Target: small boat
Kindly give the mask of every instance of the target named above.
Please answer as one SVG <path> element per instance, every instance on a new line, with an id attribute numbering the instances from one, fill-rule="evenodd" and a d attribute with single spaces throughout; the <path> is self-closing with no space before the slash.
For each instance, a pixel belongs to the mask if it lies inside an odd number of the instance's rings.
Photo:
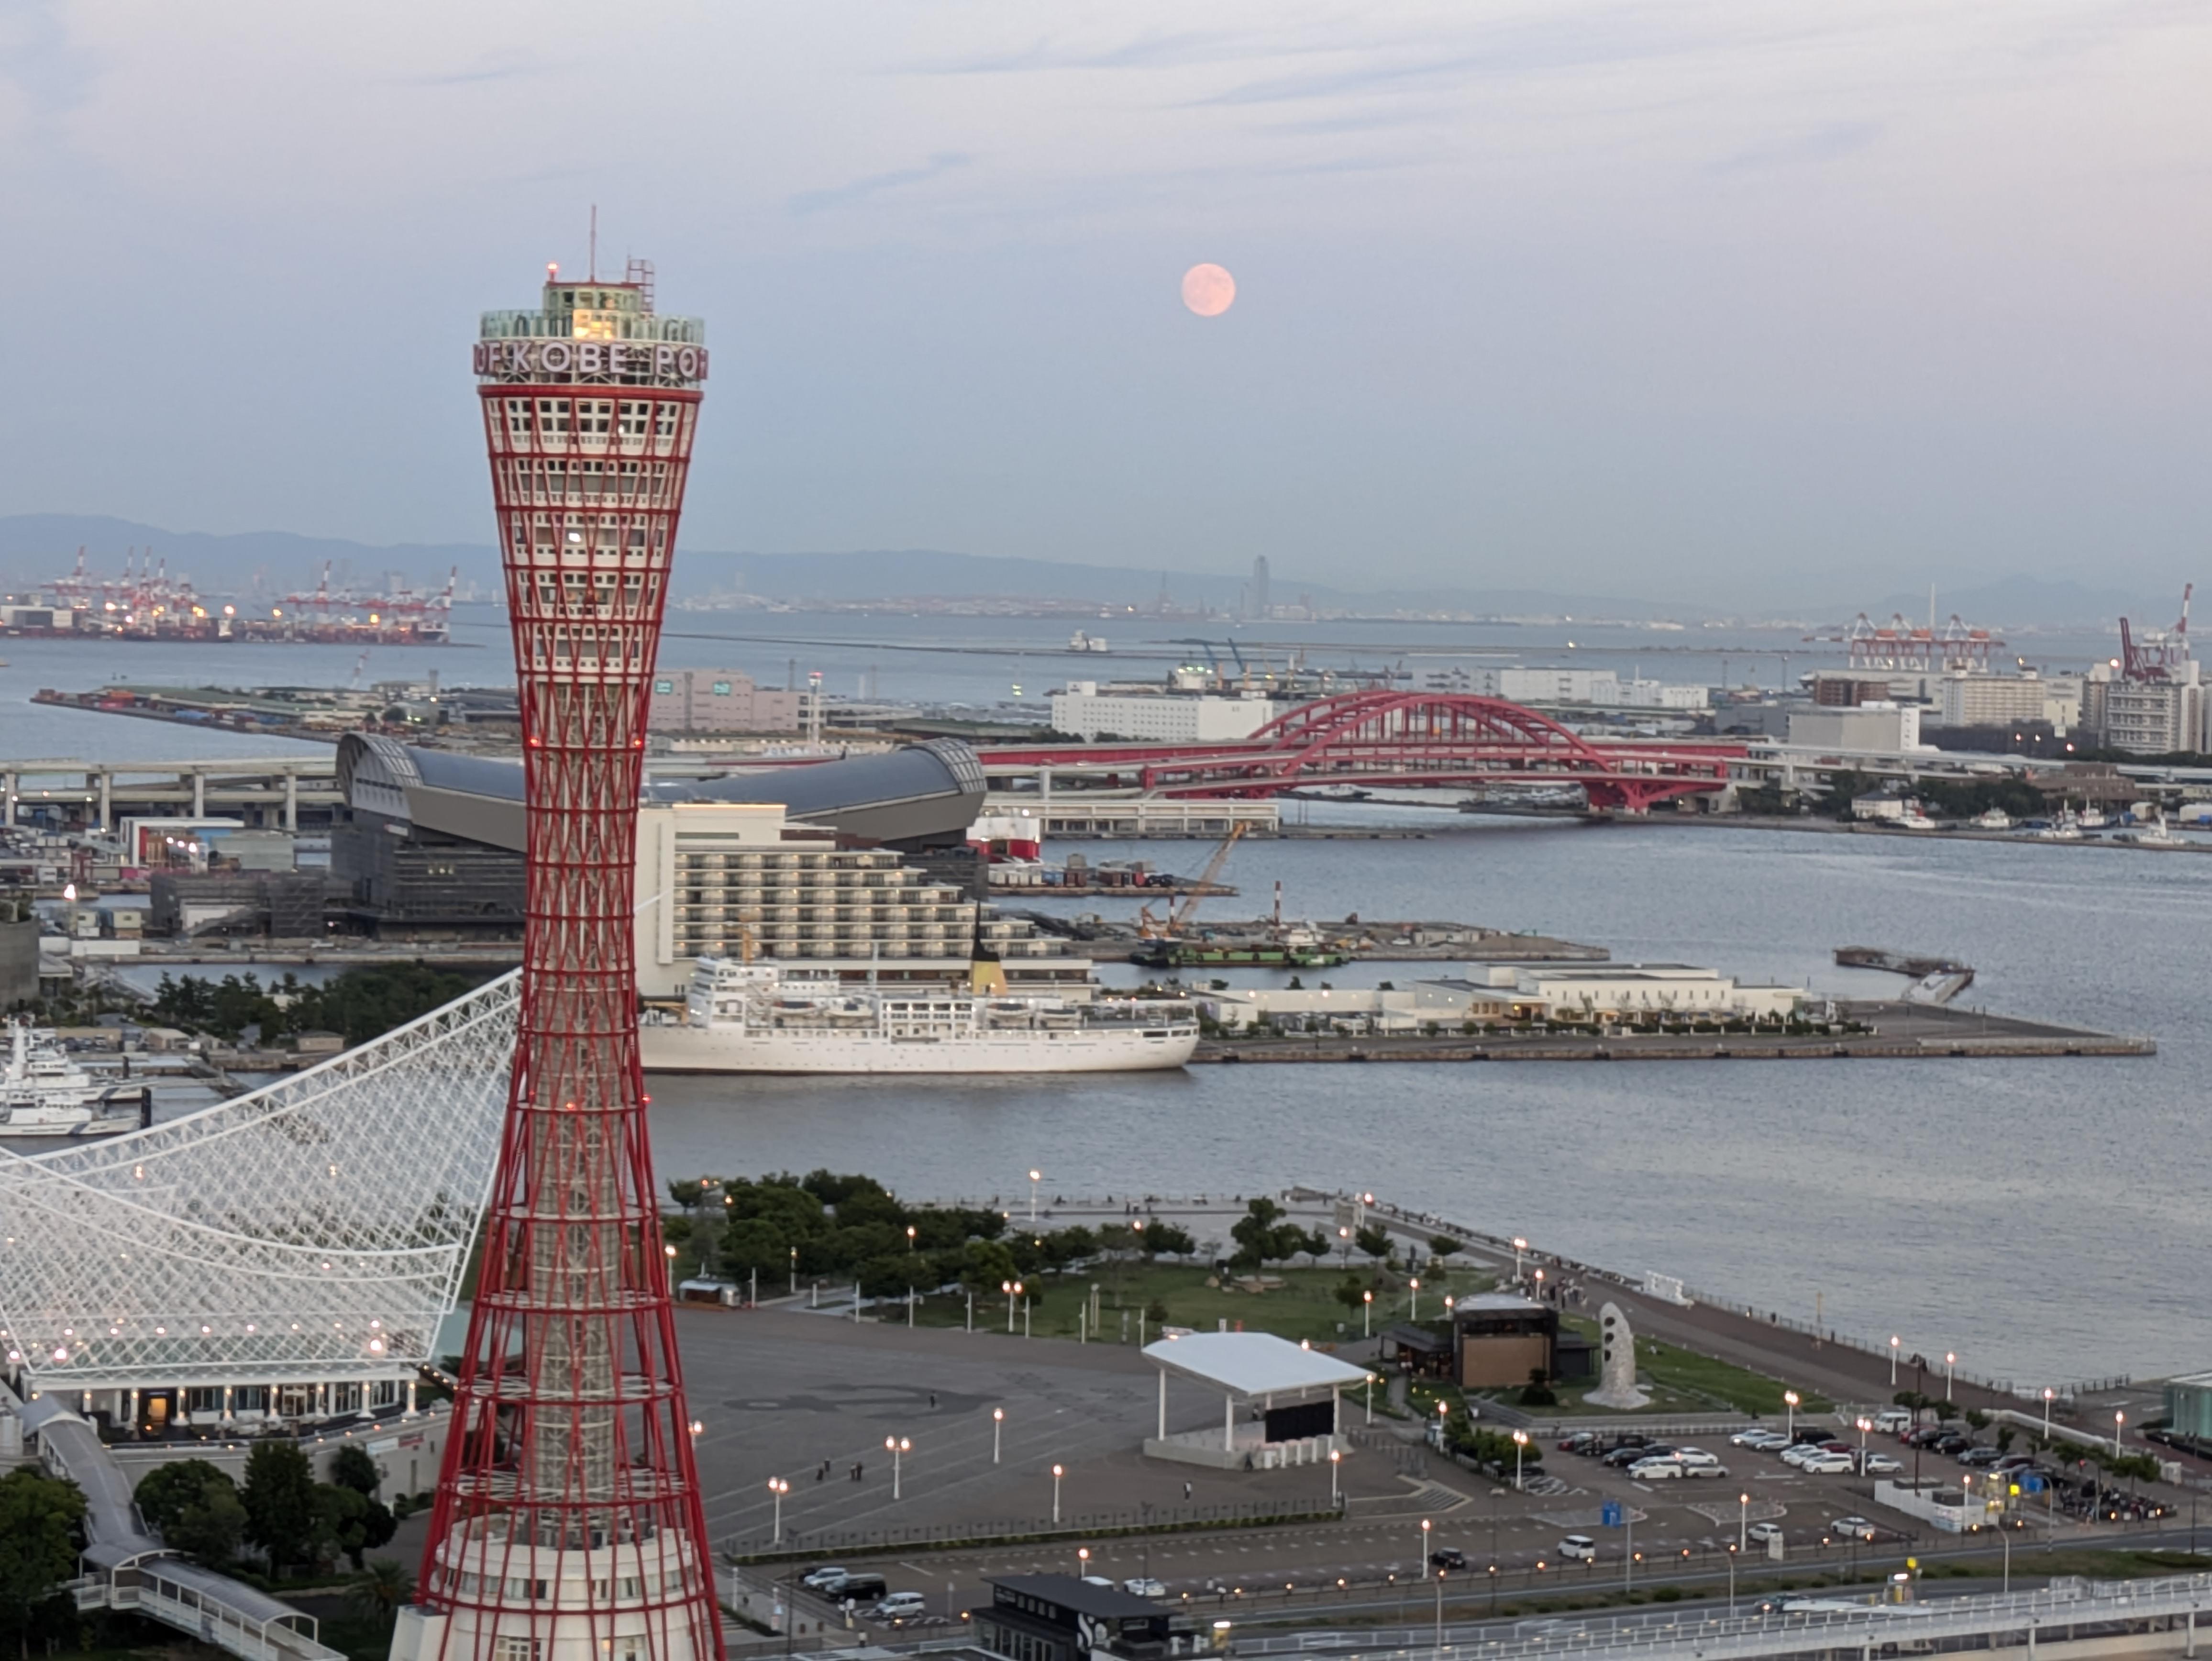
<path id="1" fill-rule="evenodd" d="M 1971 821 L 1976 829 L 1990 831 L 2004 831 L 2014 829 L 2015 822 L 2011 816 L 2000 807 L 1991 806 Z"/>
<path id="2" fill-rule="evenodd" d="M 1932 830 L 1938 828 L 1936 822 L 1924 814 L 1918 803 L 1907 803 L 1904 812 L 1893 822 L 1901 828 L 1914 830 Z"/>
<path id="3" fill-rule="evenodd" d="M 2064 808 L 2049 825 L 2038 831 L 2039 837 L 2047 840 L 2081 841 L 2083 834 L 2078 817 L 2070 806 Z"/>
<path id="4" fill-rule="evenodd" d="M 2084 806 L 2075 815 L 2077 824 L 2083 830 L 2101 830 L 2111 824 L 2112 821 L 2106 814 L 2094 806 Z"/>
<path id="5" fill-rule="evenodd" d="M 2118 833 L 2113 840 L 2129 843 L 2134 845 L 2160 848 L 2170 848 L 2185 845 L 2186 839 L 2174 833 L 2168 824 L 2163 812 L 2154 814 L 2136 830 Z"/>
<path id="6" fill-rule="evenodd" d="M 0 1137 L 86 1137 L 114 1135 L 140 1129 L 150 1123 L 151 1094 L 147 1086 L 102 1085 L 63 1049 L 54 1031 L 35 1027 L 27 1019 L 10 1021 L 9 1049 L 4 1069 L 0 1069 Z"/>

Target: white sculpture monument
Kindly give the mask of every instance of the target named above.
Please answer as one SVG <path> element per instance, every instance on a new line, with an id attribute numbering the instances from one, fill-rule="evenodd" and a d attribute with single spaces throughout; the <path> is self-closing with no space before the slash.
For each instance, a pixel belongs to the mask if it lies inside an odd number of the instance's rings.
<path id="1" fill-rule="evenodd" d="M 1608 1301 L 1601 1310 L 1601 1387 L 1586 1394 L 1586 1403 L 1620 1409 L 1637 1409 L 1649 1405 L 1651 1397 L 1638 1387 L 1633 1334 L 1624 1311 L 1616 1305 Z"/>

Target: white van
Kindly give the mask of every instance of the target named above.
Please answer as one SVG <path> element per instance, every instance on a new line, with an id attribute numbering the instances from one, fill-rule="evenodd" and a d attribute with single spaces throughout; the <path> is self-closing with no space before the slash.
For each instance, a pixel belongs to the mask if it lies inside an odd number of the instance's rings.
<path id="1" fill-rule="evenodd" d="M 890 1592 L 878 1603 L 871 1611 L 872 1617 L 879 1620 L 898 1620 L 919 1615 L 926 1612 L 926 1601 L 923 1594 L 911 1591 Z"/>
<path id="2" fill-rule="evenodd" d="M 1871 1421 L 1874 1428 L 1881 1432 L 1895 1434 L 1908 1429 L 1914 1422 L 1914 1414 L 1903 1407 L 1893 1407 L 1878 1412 Z"/>
<path id="3" fill-rule="evenodd" d="M 1595 1563 L 1597 1551 L 1595 1541 L 1591 1536 L 1572 1534 L 1561 1538 L 1558 1549 L 1562 1559 Z"/>

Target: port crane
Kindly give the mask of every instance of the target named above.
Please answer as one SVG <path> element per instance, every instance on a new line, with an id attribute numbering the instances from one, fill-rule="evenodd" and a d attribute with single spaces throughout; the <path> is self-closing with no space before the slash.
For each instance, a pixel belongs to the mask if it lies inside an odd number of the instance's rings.
<path id="1" fill-rule="evenodd" d="M 1200 877 L 1164 920 L 1153 915 L 1149 904 L 1140 905 L 1139 921 L 1140 940 L 1171 940 L 1182 938 L 1200 900 L 1217 881 L 1231 850 L 1249 828 L 1247 821 L 1237 820 L 1214 849 Z"/>
<path id="2" fill-rule="evenodd" d="M 2172 672 L 2191 661 L 2187 630 L 2193 583 L 2185 585 L 2179 619 L 2172 630 L 2147 630 L 2139 640 L 2132 634 L 2130 621 L 2124 615 L 2118 620 L 2122 645 L 2122 678 L 2130 682 L 2163 682 L 2173 678 Z"/>

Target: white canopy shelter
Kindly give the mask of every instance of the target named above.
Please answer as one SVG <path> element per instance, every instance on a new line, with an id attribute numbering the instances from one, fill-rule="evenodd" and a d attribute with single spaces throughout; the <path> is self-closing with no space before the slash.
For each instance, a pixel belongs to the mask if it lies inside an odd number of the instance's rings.
<path id="1" fill-rule="evenodd" d="M 1309 1457 L 1325 1457 L 1336 1443 L 1338 1391 L 1368 1380 L 1367 1370 L 1267 1333 L 1188 1333 L 1155 1342 L 1142 1352 L 1160 1368 L 1157 1436 L 1145 1446 L 1148 1455 L 1211 1464 L 1304 1463 Z M 1167 1416 L 1168 1381 L 1171 1373 L 1223 1392 L 1224 1427 L 1217 1441 L 1209 1432 L 1169 1436 Z M 1240 1439 L 1237 1413 L 1239 1402 L 1256 1410 Z"/>

